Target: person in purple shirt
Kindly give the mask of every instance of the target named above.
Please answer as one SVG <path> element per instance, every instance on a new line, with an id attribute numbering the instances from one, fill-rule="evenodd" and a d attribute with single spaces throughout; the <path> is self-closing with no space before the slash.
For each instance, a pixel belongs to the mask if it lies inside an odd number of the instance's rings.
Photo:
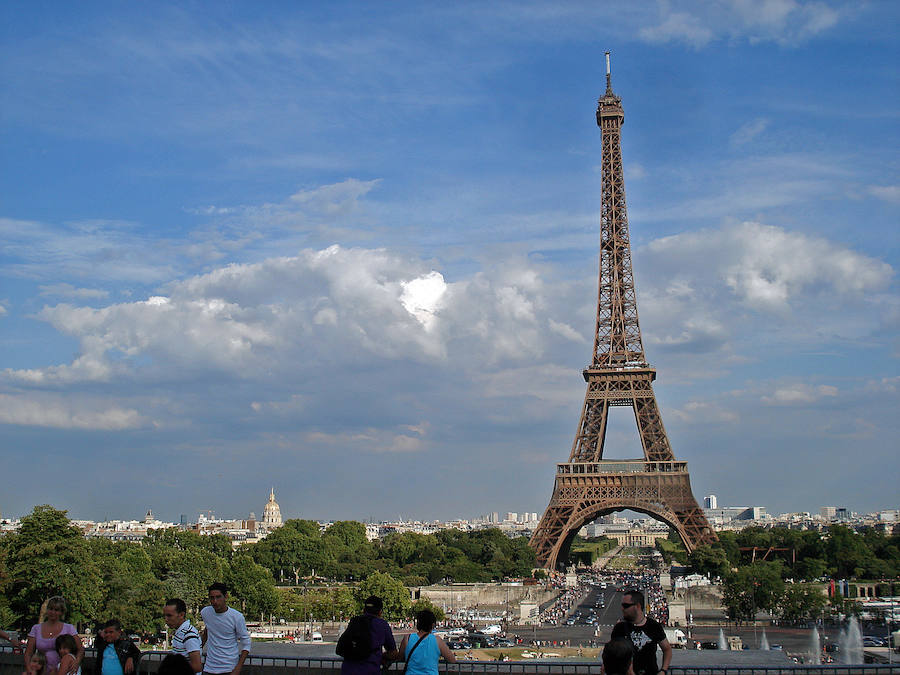
<path id="1" fill-rule="evenodd" d="M 368 658 L 362 661 L 344 660 L 341 667 L 341 675 L 380 675 L 382 660 L 398 660 L 400 656 L 396 643 L 389 624 L 382 618 L 383 604 L 382 600 L 376 596 L 371 596 L 364 601 L 364 616 L 370 619 L 370 630 L 372 650 Z"/>

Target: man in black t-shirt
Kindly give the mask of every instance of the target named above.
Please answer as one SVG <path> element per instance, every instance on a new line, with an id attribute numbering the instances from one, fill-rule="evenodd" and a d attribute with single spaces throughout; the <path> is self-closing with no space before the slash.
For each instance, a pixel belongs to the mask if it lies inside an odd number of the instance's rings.
<path id="1" fill-rule="evenodd" d="M 633 668 L 635 675 L 656 675 L 661 672 L 667 675 L 672 656 L 672 648 L 660 623 L 644 614 L 644 596 L 640 591 L 630 590 L 624 594 L 622 603 L 623 619 L 612 630 L 611 639 L 622 638 L 629 640 L 634 648 Z M 663 650 L 663 668 L 658 668 L 656 658 L 657 645 Z"/>

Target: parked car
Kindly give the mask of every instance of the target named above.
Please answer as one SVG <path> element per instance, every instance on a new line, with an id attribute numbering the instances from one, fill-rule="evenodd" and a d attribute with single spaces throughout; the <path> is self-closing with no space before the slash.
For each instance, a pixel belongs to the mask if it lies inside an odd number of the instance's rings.
<path id="1" fill-rule="evenodd" d="M 701 642 L 701 650 L 715 650 L 719 649 L 718 642 L 714 641 L 709 641 L 705 642 Z"/>
<path id="2" fill-rule="evenodd" d="M 863 636 L 862 641 L 864 647 L 882 647 L 886 645 L 883 639 L 875 636 Z"/>

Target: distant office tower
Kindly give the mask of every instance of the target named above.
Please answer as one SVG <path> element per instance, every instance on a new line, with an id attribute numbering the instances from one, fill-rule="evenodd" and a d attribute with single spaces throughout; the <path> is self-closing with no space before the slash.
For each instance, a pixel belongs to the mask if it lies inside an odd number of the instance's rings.
<path id="1" fill-rule="evenodd" d="M 704 498 L 704 509 L 717 509 L 717 499 L 716 495 L 709 495 Z"/>
<path id="2" fill-rule="evenodd" d="M 498 512 L 491 512 L 490 517 L 490 522 L 493 523 L 498 523 L 499 521 L 499 516 Z"/>
<path id="3" fill-rule="evenodd" d="M 275 499 L 274 487 L 272 487 L 268 501 L 264 507 L 262 523 L 263 526 L 268 529 L 273 529 L 282 526 L 282 517 L 279 506 Z"/>
<path id="4" fill-rule="evenodd" d="M 505 521 L 516 522 L 517 522 L 518 518 L 518 514 L 515 512 L 507 512 L 506 514 Z"/>
<path id="5" fill-rule="evenodd" d="M 836 513 L 836 507 L 832 506 L 824 506 L 820 508 L 820 514 L 823 519 L 828 520 L 834 520 Z"/>

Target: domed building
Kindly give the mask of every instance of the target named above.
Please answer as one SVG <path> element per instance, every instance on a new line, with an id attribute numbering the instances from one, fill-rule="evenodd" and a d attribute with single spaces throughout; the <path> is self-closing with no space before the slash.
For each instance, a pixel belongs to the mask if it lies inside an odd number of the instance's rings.
<path id="1" fill-rule="evenodd" d="M 264 507 L 262 520 L 260 524 L 264 529 L 274 529 L 282 525 L 282 517 L 279 505 L 275 500 L 274 487 L 272 487 L 268 501 Z"/>

